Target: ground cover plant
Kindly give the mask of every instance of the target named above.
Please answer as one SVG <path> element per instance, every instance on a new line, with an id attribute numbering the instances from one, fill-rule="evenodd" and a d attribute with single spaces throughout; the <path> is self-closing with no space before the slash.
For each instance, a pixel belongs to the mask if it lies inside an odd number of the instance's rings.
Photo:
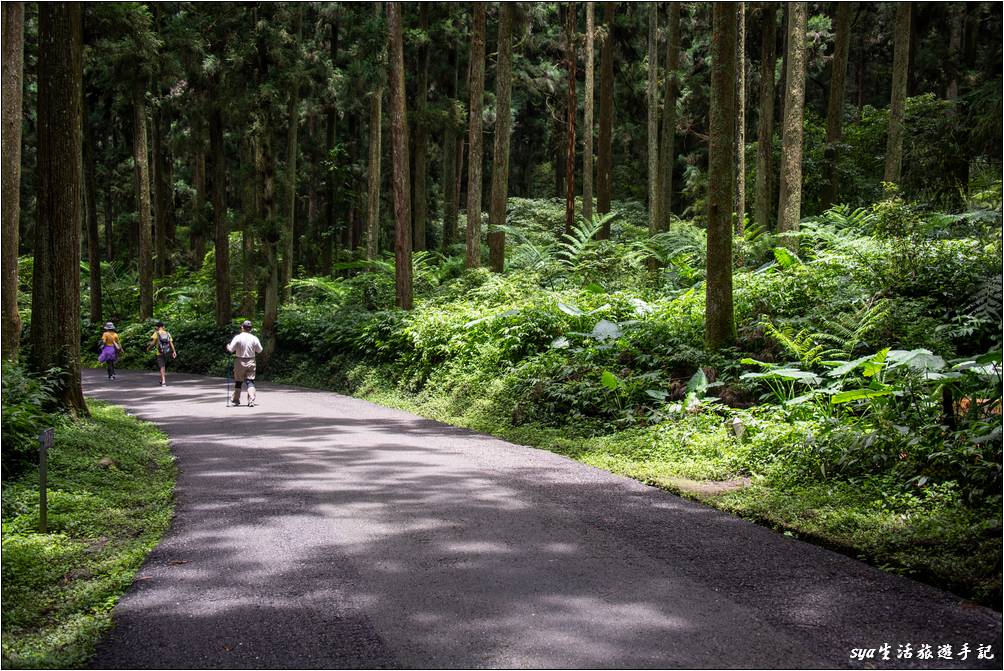
<path id="1" fill-rule="evenodd" d="M 5 468 L 2 497 L 2 578 L 4 587 L 3 660 L 4 668 L 68 668 L 84 666 L 98 640 L 111 627 L 111 611 L 134 578 L 143 560 L 168 528 L 173 511 L 174 464 L 165 436 L 153 427 L 125 414 L 121 409 L 98 402 L 89 402 L 90 418 L 73 420 L 39 411 L 39 403 L 47 396 L 44 384 L 5 364 L 3 374 L 3 432 Z M 48 533 L 40 533 L 38 475 L 30 453 L 37 454 L 37 428 L 55 427 L 55 443 L 48 456 Z"/>
<path id="2" fill-rule="evenodd" d="M 561 238 L 561 210 L 547 201 L 513 199 L 509 208 L 511 249 L 505 274 L 458 270 L 456 257 L 426 252 L 415 259 L 416 307 L 410 313 L 395 309 L 391 264 L 349 264 L 352 274 L 298 280 L 280 313 L 275 354 L 261 370 L 266 379 L 345 391 L 559 453 L 669 489 L 990 604 L 1000 595 L 1001 394 L 999 213 L 981 206 L 950 216 L 906 202 L 892 189 L 883 200 L 863 208 L 840 206 L 802 223 L 797 254 L 779 246 L 775 236 L 754 230 L 736 242 L 744 263 L 736 273 L 737 347 L 710 355 L 703 346 L 705 233 L 689 222 L 677 220 L 669 232 L 651 238 L 644 232 L 644 211 L 626 202 L 614 206 L 611 239 L 597 240 L 597 223 L 584 222 L 568 237 Z M 227 364 L 221 345 L 237 327 L 219 329 L 199 316 L 198 298 L 189 299 L 190 276 L 163 282 L 164 300 L 157 314 L 171 319 L 182 371 L 222 375 Z M 126 364 L 150 366 L 151 356 L 140 351 L 150 324 L 125 323 Z"/>

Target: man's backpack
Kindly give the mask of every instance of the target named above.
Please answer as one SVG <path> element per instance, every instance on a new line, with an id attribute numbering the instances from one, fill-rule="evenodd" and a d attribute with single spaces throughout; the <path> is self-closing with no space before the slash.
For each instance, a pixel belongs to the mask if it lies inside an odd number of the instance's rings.
<path id="1" fill-rule="evenodd" d="M 161 354 L 167 354 L 171 352 L 171 337 L 169 333 L 165 332 L 160 332 L 158 335 L 158 349 Z"/>

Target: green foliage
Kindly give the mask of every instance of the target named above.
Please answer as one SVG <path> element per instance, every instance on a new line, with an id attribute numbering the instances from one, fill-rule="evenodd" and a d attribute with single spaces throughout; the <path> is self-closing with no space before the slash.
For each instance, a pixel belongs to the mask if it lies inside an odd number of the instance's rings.
<path id="1" fill-rule="evenodd" d="M 60 421 L 56 426 L 55 444 L 49 454 L 48 533 L 38 532 L 38 482 L 33 472 L 3 482 L 3 664 L 5 668 L 76 668 L 84 666 L 98 642 L 112 625 L 111 610 L 131 583 L 144 558 L 167 529 L 172 516 L 175 469 L 165 435 L 127 415 L 120 409 L 90 402 L 91 418 L 75 421 Z M 4 396 L 4 422 L 10 409 Z"/>
<path id="2" fill-rule="evenodd" d="M 61 418 L 45 410 L 52 407 L 60 371 L 54 369 L 46 376 L 39 377 L 28 374 L 23 367 L 4 361 L 2 373 L 2 400 L 3 412 L 1 420 L 3 449 L 2 472 L 4 481 L 11 479 L 31 465 L 36 464 L 39 446 L 38 435 L 43 429 L 55 426 Z"/>

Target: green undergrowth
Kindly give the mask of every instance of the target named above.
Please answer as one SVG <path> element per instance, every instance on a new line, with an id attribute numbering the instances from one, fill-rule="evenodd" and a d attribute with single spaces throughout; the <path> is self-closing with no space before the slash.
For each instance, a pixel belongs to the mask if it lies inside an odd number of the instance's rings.
<path id="1" fill-rule="evenodd" d="M 173 492 L 176 470 L 166 437 L 153 426 L 129 416 L 120 408 L 89 400 L 90 419 L 55 421 L 55 443 L 48 456 L 48 533 L 39 532 L 39 499 L 37 473 L 31 468 L 3 484 L 2 513 L 3 644 L 2 655 L 4 668 L 70 668 L 83 666 L 111 624 L 111 612 L 146 557 L 167 529 L 173 514 Z"/>

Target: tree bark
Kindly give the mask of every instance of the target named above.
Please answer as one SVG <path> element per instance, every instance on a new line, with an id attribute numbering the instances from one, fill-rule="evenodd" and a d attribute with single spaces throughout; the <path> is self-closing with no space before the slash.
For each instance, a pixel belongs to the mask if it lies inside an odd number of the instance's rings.
<path id="1" fill-rule="evenodd" d="M 0 283 L 2 290 L 2 339 L 2 357 L 6 360 L 16 360 L 21 330 L 21 322 L 17 307 L 18 275 L 21 156 L 23 77 L 23 40 L 24 2 L 4 2 L 2 6 L 2 126 L 4 141 L 2 173 L 2 279 Z"/>
<path id="2" fill-rule="evenodd" d="M 576 83 L 577 60 L 575 51 L 577 13 L 574 1 L 566 3 L 565 18 L 566 64 L 567 69 L 568 87 L 566 102 L 566 208 L 565 232 L 571 235 L 575 222 L 575 158 L 577 106 Z"/>
<path id="3" fill-rule="evenodd" d="M 38 14 L 37 221 L 34 230 L 34 264 L 32 298 L 31 368 L 42 374 L 53 368 L 60 369 L 60 383 L 56 392 L 57 404 L 74 416 L 89 414 L 82 394 L 80 376 L 80 234 L 82 222 L 82 129 L 82 5 L 75 3 L 44 3 L 38 7 Z"/>
<path id="4" fill-rule="evenodd" d="M 745 229 L 746 171 L 745 151 L 746 143 L 746 24 L 745 19 L 747 2 L 740 2 L 738 8 L 738 21 L 736 47 L 736 119 L 735 127 L 736 139 L 735 185 L 736 189 L 734 207 L 736 215 L 736 230 L 739 235 L 743 234 Z"/>
<path id="5" fill-rule="evenodd" d="M 442 250 L 445 254 L 457 238 L 458 197 L 456 186 L 458 167 L 457 153 L 458 127 L 461 122 L 458 109 L 459 67 L 459 47 L 453 46 L 452 85 L 450 97 L 447 101 L 448 108 L 444 125 L 442 183 L 441 188 L 444 202 L 443 207 L 443 221 Z"/>
<path id="6" fill-rule="evenodd" d="M 327 199 L 325 211 L 326 231 L 319 236 L 321 243 L 321 266 L 320 271 L 322 275 L 330 275 L 332 268 L 332 263 L 337 232 L 336 211 L 337 186 L 334 176 L 329 172 L 325 179 L 327 190 Z M 336 100 L 326 109 L 326 137 L 327 157 L 335 149 L 337 122 L 337 115 Z M 339 23 L 334 21 L 331 26 L 331 55 L 332 63 L 337 63 Z M 349 248 L 354 252 L 354 245 L 350 243 Z M 356 245 L 360 240 L 354 240 Z"/>
<path id="7" fill-rule="evenodd" d="M 492 185 L 489 215 L 489 235 L 490 267 L 495 272 L 502 273 L 504 268 L 505 232 L 497 227 L 506 224 L 506 213 L 508 190 L 511 125 L 512 55 L 512 44 L 511 31 L 513 10 L 511 4 L 504 3 L 499 6 L 498 45 L 498 57 L 496 69 L 496 106 L 497 112 L 495 128 L 492 171 Z"/>
<path id="8" fill-rule="evenodd" d="M 267 364 L 276 350 L 279 295 L 279 246 L 282 235 L 276 222 L 277 208 L 275 189 L 275 176 L 274 155 L 271 149 L 270 122 L 266 115 L 259 139 L 256 161 L 261 187 L 261 206 L 260 219 L 262 223 L 261 243 L 266 255 L 266 275 L 264 293 L 264 309 L 262 325 L 263 347 L 263 358 Z"/>
<path id="9" fill-rule="evenodd" d="M 658 3 L 650 1 L 648 21 L 648 46 L 647 50 L 648 60 L 647 105 L 648 110 L 647 133 L 648 204 L 649 212 L 648 220 L 650 235 L 660 231 L 661 219 L 659 208 L 660 203 L 659 172 L 659 116 L 657 86 L 658 80 L 658 43 L 657 39 L 658 23 Z"/>
<path id="10" fill-rule="evenodd" d="M 469 141 L 466 238 L 467 248 L 465 263 L 467 268 L 479 267 L 481 262 L 482 157 L 483 151 L 482 126 L 482 113 L 484 92 L 486 7 L 484 2 L 473 2 L 472 7 L 471 61 L 469 91 Z"/>
<path id="11" fill-rule="evenodd" d="M 152 146 L 151 159 L 154 195 L 154 231 L 156 255 L 155 262 L 155 277 L 164 277 L 169 273 L 168 254 L 168 234 L 169 226 L 168 221 L 171 215 L 169 168 L 169 162 L 163 140 L 162 115 L 161 111 L 155 110 L 152 115 Z"/>
<path id="12" fill-rule="evenodd" d="M 404 75 L 403 36 L 401 6 L 400 2 L 387 2 L 389 49 L 389 92 L 393 170 L 393 181 L 395 228 L 395 294 L 397 307 L 409 311 L 412 307 L 412 226 L 410 200 L 411 186 L 408 151 L 409 145 Z"/>
<path id="13" fill-rule="evenodd" d="M 806 2 L 793 2 L 788 5 L 787 43 L 789 48 L 784 58 L 787 64 L 787 75 L 783 122 L 781 180 L 778 211 L 778 232 L 782 234 L 782 243 L 791 250 L 797 251 L 798 245 L 797 238 L 786 234 L 799 231 L 802 182 L 802 139 L 805 84 Z"/>
<path id="14" fill-rule="evenodd" d="M 206 239 L 205 204 L 206 200 L 206 155 L 203 143 L 203 137 L 200 133 L 197 137 L 197 146 L 193 163 L 193 185 L 195 192 L 195 200 L 193 218 L 191 225 L 191 243 L 193 258 L 193 268 L 197 270 L 201 268 L 204 260 Z"/>
<path id="15" fill-rule="evenodd" d="M 850 42 L 852 3 L 846 2 L 837 4 L 834 54 L 832 59 L 829 95 L 827 110 L 826 145 L 824 152 L 824 170 L 821 203 L 823 210 L 827 209 L 835 202 L 838 190 L 838 174 L 837 170 L 838 146 L 842 136 L 842 124 L 846 87 L 846 76 Z"/>
<path id="16" fill-rule="evenodd" d="M 428 41 L 422 44 L 418 57 L 419 67 L 417 90 L 415 122 L 414 191 L 413 205 L 414 209 L 414 234 L 413 245 L 415 250 L 425 250 L 427 246 L 428 196 L 427 182 L 428 160 L 428 143 L 427 96 L 431 48 Z M 420 29 L 427 34 L 429 26 L 429 3 L 421 3 L 419 9 L 420 17 L 419 21 Z"/>
<path id="17" fill-rule="evenodd" d="M 133 86 L 132 97 L 134 116 L 134 156 L 136 180 L 139 236 L 139 246 L 138 255 L 140 294 L 140 320 L 152 318 L 153 282 L 153 268 L 151 244 L 152 231 L 151 188 L 147 142 L 147 123 L 145 99 L 145 83 L 138 79 Z"/>
<path id="18" fill-rule="evenodd" d="M 370 103 L 369 139 L 368 198 L 366 248 L 366 259 L 372 260 L 377 258 L 379 251 L 379 230 L 381 167 L 381 127 L 383 86 L 379 83 L 372 93 Z M 378 1 L 374 6 L 375 13 L 378 19 L 381 14 L 381 5 Z M 377 59 L 378 63 L 382 62 L 382 56 L 378 54 Z"/>
<path id="19" fill-rule="evenodd" d="M 896 183 L 900 181 L 901 173 L 904 130 L 905 102 L 907 90 L 911 26 L 911 2 L 901 2 L 896 4 L 896 18 L 894 42 L 894 57 L 890 111 L 885 162 L 884 181 Z"/>
<path id="20" fill-rule="evenodd" d="M 613 91 L 614 87 L 613 56 L 614 45 L 613 34 L 613 25 L 617 3 L 609 2 L 604 4 L 604 17 L 605 33 L 601 49 L 600 100 L 597 165 L 597 210 L 601 215 L 610 212 L 612 184 L 612 132 L 614 109 L 614 100 Z M 610 235 L 610 227 L 608 222 L 597 236 L 607 240 Z"/>
<path id="21" fill-rule="evenodd" d="M 950 29 L 948 50 L 949 56 L 948 68 L 949 79 L 946 89 L 946 98 L 953 101 L 957 100 L 959 91 L 959 79 L 962 67 L 962 40 L 966 9 L 965 5 L 960 3 L 959 5 L 953 5 L 950 10 Z"/>
<path id="22" fill-rule="evenodd" d="M 770 216 L 773 202 L 772 155 L 775 97 L 775 85 L 777 10 L 772 3 L 764 2 L 760 4 L 761 14 L 761 37 L 760 82 L 758 118 L 754 220 L 758 228 L 764 232 L 770 230 Z"/>
<path id="23" fill-rule="evenodd" d="M 85 101 L 82 102 L 83 146 L 83 170 L 89 275 L 89 295 L 90 321 L 96 324 L 102 321 L 102 295 L 100 242 L 96 200 L 97 196 L 93 136 L 87 115 Z"/>
<path id="24" fill-rule="evenodd" d="M 288 124 L 285 196 L 286 223 L 282 238 L 281 296 L 287 302 L 291 297 L 291 282 L 293 278 L 296 241 L 296 204 L 298 143 L 300 83 L 296 82 L 291 85 L 287 111 Z M 294 29 L 296 33 L 295 49 L 299 50 L 299 46 L 302 40 L 302 4 L 296 14 L 294 21 Z"/>
<path id="25" fill-rule="evenodd" d="M 256 302 L 256 270 L 253 262 L 255 222 L 259 216 L 261 208 L 258 175 L 258 137 L 252 132 L 247 132 L 242 141 L 240 159 L 243 165 L 242 203 L 241 232 L 241 261 L 242 271 L 239 314 L 249 319 L 255 312 Z"/>
<path id="26" fill-rule="evenodd" d="M 707 208 L 707 261 L 705 341 L 708 350 L 716 351 L 735 342 L 732 282 L 732 186 L 734 151 L 734 136 L 737 16 L 739 5 L 735 3 L 715 2 L 713 8 L 713 29 L 711 49 L 711 96 L 709 126 L 710 131 Z"/>
<path id="27" fill-rule="evenodd" d="M 212 157 L 212 197 L 215 251 L 215 315 L 216 325 L 221 328 L 229 324 L 231 317 L 231 296 L 229 254 L 229 232 L 225 209 L 226 178 L 225 165 L 225 152 L 222 113 L 218 100 L 213 99 L 209 122 L 210 150 Z"/>
<path id="28" fill-rule="evenodd" d="M 660 230 L 668 230 L 671 218 L 673 186 L 673 173 L 675 161 L 675 140 L 676 110 L 678 91 L 677 73 L 680 63 L 680 2 L 670 2 L 669 7 L 666 61 L 666 74 L 664 104 L 662 120 L 660 156 Z"/>
<path id="29" fill-rule="evenodd" d="M 595 3 L 587 1 L 586 6 L 585 65 L 583 139 L 583 216 L 587 221 L 591 221 L 593 217 L 594 154 L 593 149 L 594 117 L 594 57 Z"/>

